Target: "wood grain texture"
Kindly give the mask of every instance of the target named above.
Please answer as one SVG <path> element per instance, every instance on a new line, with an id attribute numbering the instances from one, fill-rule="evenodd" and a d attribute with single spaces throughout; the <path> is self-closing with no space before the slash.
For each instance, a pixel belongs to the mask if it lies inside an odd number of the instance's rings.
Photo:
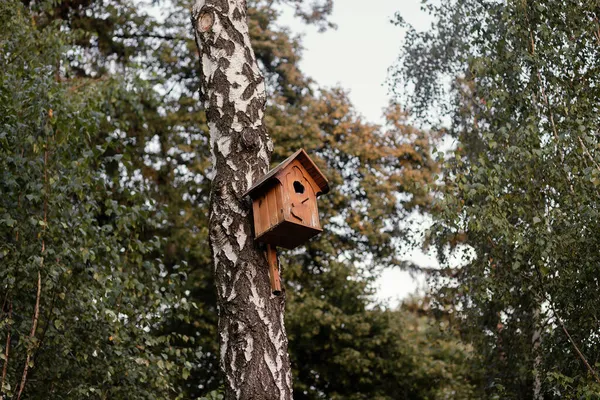
<path id="1" fill-rule="evenodd" d="M 270 279 L 272 294 L 278 296 L 282 293 L 280 280 L 278 260 L 275 246 L 268 244 L 267 247 L 267 257 L 269 265 L 269 271 Z"/>

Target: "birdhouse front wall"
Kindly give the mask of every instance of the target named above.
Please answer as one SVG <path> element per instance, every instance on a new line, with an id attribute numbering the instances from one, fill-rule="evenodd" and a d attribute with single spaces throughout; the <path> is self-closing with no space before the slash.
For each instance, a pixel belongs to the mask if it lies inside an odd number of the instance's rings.
<path id="1" fill-rule="evenodd" d="M 298 161 L 294 161 L 277 176 L 285 189 L 282 193 L 283 194 L 284 216 L 285 220 L 317 229 L 322 229 L 319 222 L 316 195 L 318 188 L 309 174 L 307 174 L 305 169 Z"/>

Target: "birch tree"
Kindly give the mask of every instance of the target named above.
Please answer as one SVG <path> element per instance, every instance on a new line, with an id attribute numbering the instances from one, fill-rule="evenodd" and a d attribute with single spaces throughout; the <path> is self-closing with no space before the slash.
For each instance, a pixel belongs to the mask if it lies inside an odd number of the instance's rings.
<path id="1" fill-rule="evenodd" d="M 258 178 L 267 172 L 273 145 L 264 125 L 264 112 L 266 103 L 265 84 L 251 46 L 248 30 L 246 1 L 241 0 L 198 0 L 192 8 L 192 19 L 200 60 L 201 99 L 204 103 L 209 130 L 213 169 L 209 223 L 209 237 L 214 265 L 219 322 L 220 367 L 224 375 L 225 395 L 226 399 L 292 399 L 291 374 L 287 348 L 288 344 L 284 324 L 285 295 L 278 297 L 271 294 L 267 261 L 263 252 L 254 242 L 250 217 L 250 202 L 241 196 Z"/>
<path id="2" fill-rule="evenodd" d="M 440 111 L 451 122 L 447 130 L 457 145 L 445 160 L 444 195 L 430 239 L 442 253 L 462 241 L 471 246 L 473 257 L 466 256 L 460 269 L 443 259 L 447 279 L 438 281 L 435 290 L 440 305 L 458 310 L 461 328 L 484 357 L 482 369 L 491 385 L 486 389 L 491 398 L 595 398 L 600 391 L 600 337 L 598 329 L 598 251 L 598 240 L 600 165 L 598 118 L 600 37 L 598 2 L 542 1 L 537 2 L 448 0 L 427 7 L 436 20 L 431 31 L 421 33 L 411 28 L 395 73 L 414 111 L 422 117 Z"/>

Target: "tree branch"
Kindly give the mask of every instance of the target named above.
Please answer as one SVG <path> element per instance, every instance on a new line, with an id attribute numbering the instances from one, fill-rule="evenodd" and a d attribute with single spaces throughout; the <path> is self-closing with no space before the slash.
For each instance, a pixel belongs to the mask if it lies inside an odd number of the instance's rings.
<path id="1" fill-rule="evenodd" d="M 552 311 L 554 316 L 558 322 L 566 336 L 578 355 L 578 356 L 585 365 L 588 370 L 592 375 L 596 381 L 600 384 L 600 378 L 597 373 L 587 360 L 587 359 L 583 354 L 571 336 L 569 332 L 564 323 L 557 312 L 552 300 L 544 285 L 541 273 L 537 265 L 535 269 L 537 274 L 543 294 L 543 296 L 548 302 Z"/>
<path id="2" fill-rule="evenodd" d="M 560 326 L 580 358 L 583 362 L 596 381 L 600 384 L 600 378 L 597 373 L 589 363 L 575 342 L 572 338 L 564 323 L 558 314 L 551 300 L 547 298 L 554 315 L 559 323 Z"/>
<path id="3" fill-rule="evenodd" d="M 22 394 L 24 390 L 27 379 L 28 372 L 33 353 L 35 335 L 39 318 L 41 293 L 41 271 L 43 268 L 45 248 L 45 239 L 42 234 L 42 243 L 40 265 L 37 275 L 37 286 L 36 301 L 35 305 L 31 331 L 29 337 L 31 341 L 28 346 L 28 350 L 20 385 L 19 391 L 17 396 L 17 400 L 20 400 Z M 44 194 L 43 217 L 42 233 L 46 231 L 47 221 L 48 197 L 48 136 L 46 136 L 46 141 L 44 151 Z M 49 118 L 52 118 L 52 108 L 49 111 Z"/>
<path id="4" fill-rule="evenodd" d="M 134 34 L 126 33 L 123 34 L 114 34 L 113 36 L 120 39 L 130 39 L 147 38 L 151 38 L 169 40 L 173 40 L 184 41 L 189 40 L 185 37 L 173 35 L 166 35 L 150 33 L 136 33 Z"/>
<path id="5" fill-rule="evenodd" d="M 39 317 L 39 309 L 41 293 L 41 273 L 38 269 L 38 276 L 37 289 L 36 302 L 35 306 L 31 332 L 29 337 L 32 341 L 35 337 L 35 333 Z M 32 349 L 33 345 L 30 343 L 28 347 L 28 350 L 24 368 L 21 380 L 19 391 L 17 396 L 17 400 L 20 400 L 23 391 L 25 386 L 30 362 L 32 354 Z"/>
<path id="6" fill-rule="evenodd" d="M 585 154 L 589 157 L 590 161 L 594 164 L 597 169 L 600 170 L 600 166 L 594 159 L 588 149 L 585 145 L 580 136 L 578 136 L 578 139 Z"/>
<path id="7" fill-rule="evenodd" d="M 3 366 L 2 375 L 0 383 L 0 394 L 2 393 L 7 373 L 7 369 L 9 360 L 10 345 L 11 339 L 11 331 L 12 325 L 9 323 L 6 341 L 4 365 Z M 9 301 L 9 305 L 8 318 L 10 319 L 12 316 L 12 301 L 13 300 Z M 4 397 L 0 397 L 1 400 Z"/>

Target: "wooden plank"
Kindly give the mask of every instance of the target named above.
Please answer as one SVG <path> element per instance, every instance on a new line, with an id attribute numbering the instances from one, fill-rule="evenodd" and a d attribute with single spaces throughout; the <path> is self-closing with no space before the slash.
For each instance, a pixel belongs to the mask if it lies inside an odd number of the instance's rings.
<path id="1" fill-rule="evenodd" d="M 277 257 L 276 248 L 270 244 L 267 244 L 267 257 L 269 266 L 269 270 L 271 289 L 273 294 L 277 296 L 281 295 L 281 286 L 279 274 L 278 262 Z"/>
<path id="2" fill-rule="evenodd" d="M 290 217 L 290 210 L 291 206 L 290 195 L 289 191 L 287 190 L 288 186 L 288 172 L 290 172 L 286 169 L 277 174 L 277 180 L 281 183 L 280 187 L 280 191 L 281 195 L 280 200 L 282 201 L 283 215 L 283 220 L 288 220 Z"/>
<path id="3" fill-rule="evenodd" d="M 261 221 L 260 214 L 259 199 L 255 199 L 257 200 L 253 200 L 253 210 L 254 224 L 255 238 L 259 236 L 260 234 L 264 232 Z"/>
<path id="4" fill-rule="evenodd" d="M 278 183 L 275 188 L 274 193 L 275 191 L 275 197 L 277 212 L 277 223 L 278 223 L 284 220 L 284 212 L 283 210 L 284 208 L 282 195 L 283 189 L 282 185 Z"/>
<path id="5" fill-rule="evenodd" d="M 278 211 L 276 187 L 271 187 L 267 193 L 268 205 L 269 224 L 269 228 L 275 226 L 278 222 Z"/>
<path id="6" fill-rule="evenodd" d="M 262 230 L 260 231 L 263 232 L 270 228 L 269 220 L 268 207 L 268 200 L 266 194 L 263 194 L 259 200 L 260 211 L 259 216 Z"/>

